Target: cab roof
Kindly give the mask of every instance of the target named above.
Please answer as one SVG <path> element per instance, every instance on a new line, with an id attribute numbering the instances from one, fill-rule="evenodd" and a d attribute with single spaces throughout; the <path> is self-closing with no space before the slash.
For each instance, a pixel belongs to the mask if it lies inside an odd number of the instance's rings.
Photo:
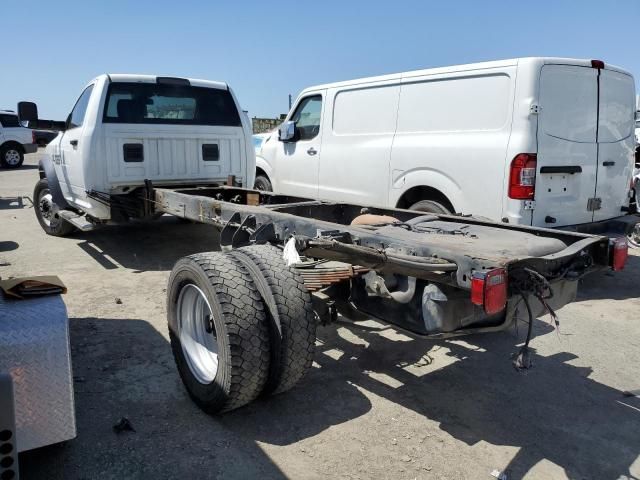
<path id="1" fill-rule="evenodd" d="M 226 82 L 222 82 L 199 79 L 172 76 L 158 75 L 128 74 L 104 74 L 94 79 L 94 81 L 102 77 L 106 77 L 111 82 L 128 82 L 133 83 L 137 82 L 142 83 L 158 83 L 158 79 L 163 79 L 168 83 L 172 81 L 177 82 L 187 82 L 191 85 L 201 87 L 228 90 L 228 85 Z"/>

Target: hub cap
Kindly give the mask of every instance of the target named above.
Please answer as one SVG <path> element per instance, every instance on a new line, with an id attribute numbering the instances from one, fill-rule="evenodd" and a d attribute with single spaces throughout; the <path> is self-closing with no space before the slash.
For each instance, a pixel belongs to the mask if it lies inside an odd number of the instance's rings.
<path id="1" fill-rule="evenodd" d="M 177 316 L 180 342 L 182 346 L 183 352 L 191 372 L 198 381 L 203 384 L 209 384 L 214 380 L 218 367 L 218 346 L 212 311 L 204 293 L 199 288 L 192 284 L 187 284 L 180 292 L 177 304 Z"/>
<path id="2" fill-rule="evenodd" d="M 7 165 L 13 166 L 17 166 L 20 162 L 20 154 L 17 150 L 13 149 L 11 149 L 6 151 L 4 160 Z"/>
<path id="3" fill-rule="evenodd" d="M 630 234 L 628 235 L 628 239 L 629 243 L 636 247 L 640 247 L 640 223 L 636 224 L 634 228 Z"/>
<path id="4" fill-rule="evenodd" d="M 60 220 L 58 216 L 58 209 L 57 205 L 53 201 L 51 193 L 48 189 L 43 189 L 40 193 L 38 200 L 37 208 L 38 208 L 43 221 L 47 226 L 53 226 L 57 225 Z"/>

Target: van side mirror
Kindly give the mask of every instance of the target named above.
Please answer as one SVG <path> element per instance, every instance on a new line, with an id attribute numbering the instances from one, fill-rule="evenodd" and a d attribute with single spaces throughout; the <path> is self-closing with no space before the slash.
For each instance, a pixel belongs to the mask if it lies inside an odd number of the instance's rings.
<path id="1" fill-rule="evenodd" d="M 33 127 L 38 121 L 38 114 L 37 105 L 32 102 L 23 101 L 18 103 L 17 107 L 18 109 L 18 115 L 20 123 L 28 122 L 29 126 Z"/>
<path id="2" fill-rule="evenodd" d="M 291 121 L 285 121 L 279 126 L 278 131 L 278 136 L 279 140 L 285 142 L 289 142 L 294 141 L 296 130 L 295 122 Z"/>

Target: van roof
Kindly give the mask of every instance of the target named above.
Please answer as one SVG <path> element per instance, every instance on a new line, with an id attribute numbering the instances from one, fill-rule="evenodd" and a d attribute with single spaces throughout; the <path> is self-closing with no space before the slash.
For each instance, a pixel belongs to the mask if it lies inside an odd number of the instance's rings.
<path id="1" fill-rule="evenodd" d="M 132 74 L 103 74 L 103 75 L 96 77 L 92 82 L 102 77 L 107 77 L 112 82 L 129 82 L 152 83 L 156 83 L 158 77 L 173 78 L 187 79 L 192 86 L 207 87 L 206 88 L 228 89 L 227 83 L 223 82 L 174 76 L 168 75 L 154 75 Z"/>
<path id="2" fill-rule="evenodd" d="M 500 68 L 519 65 L 519 63 L 526 62 L 544 64 L 564 64 L 591 67 L 591 59 L 580 59 L 556 57 L 522 57 L 517 58 L 441 67 L 401 72 L 379 76 L 367 77 L 312 86 L 304 89 L 301 94 L 311 91 L 330 88 L 340 87 L 363 83 L 374 83 L 418 76 L 445 74 L 466 71 Z M 614 70 L 631 75 L 627 70 L 605 63 L 605 69 Z"/>

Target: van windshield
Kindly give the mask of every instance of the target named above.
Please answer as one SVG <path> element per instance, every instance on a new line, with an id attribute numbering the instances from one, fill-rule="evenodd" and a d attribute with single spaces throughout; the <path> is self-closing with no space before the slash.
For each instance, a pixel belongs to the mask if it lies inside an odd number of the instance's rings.
<path id="1" fill-rule="evenodd" d="M 149 83 L 136 83 L 116 82 L 110 84 L 108 89 L 103 118 L 103 123 L 157 124 L 228 126 L 236 127 L 241 126 L 241 120 L 233 98 L 228 90 L 184 85 L 172 85 Z"/>

